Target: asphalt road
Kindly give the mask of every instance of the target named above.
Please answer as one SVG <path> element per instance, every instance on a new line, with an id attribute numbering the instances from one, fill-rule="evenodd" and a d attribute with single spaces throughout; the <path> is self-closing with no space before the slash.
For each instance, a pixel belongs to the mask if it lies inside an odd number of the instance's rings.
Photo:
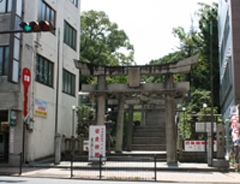
<path id="1" fill-rule="evenodd" d="M 94 180 L 89 180 L 71 179 L 61 179 L 43 178 L 39 178 L 15 177 L 8 177 L 0 176 L 0 184 L 140 184 L 138 183 L 145 184 L 152 184 L 156 182 L 142 182 L 136 181 L 138 182 L 130 181 L 118 181 Z M 159 182 L 162 184 L 171 184 L 168 182 Z M 178 184 L 182 184 L 184 183 L 180 183 Z M 194 184 L 196 184 L 195 181 Z M 176 183 L 178 182 L 173 182 Z M 158 181 L 157 183 L 159 183 Z M 188 184 L 190 184 L 189 182 Z"/>

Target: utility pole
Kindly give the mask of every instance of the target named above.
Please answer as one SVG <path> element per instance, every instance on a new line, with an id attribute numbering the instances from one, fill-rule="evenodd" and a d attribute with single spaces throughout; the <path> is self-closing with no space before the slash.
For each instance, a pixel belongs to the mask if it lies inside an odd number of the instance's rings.
<path id="1" fill-rule="evenodd" d="M 213 147 L 213 66 L 212 49 L 212 37 L 213 33 L 212 29 L 214 28 L 212 28 L 213 24 L 211 20 L 210 23 L 210 55 L 211 71 L 211 125 L 210 134 L 208 138 L 209 142 L 208 141 L 209 145 L 209 149 L 210 147 L 208 154 L 209 152 L 208 157 L 208 164 L 209 166 L 213 166 L 213 156 L 214 152 Z"/>

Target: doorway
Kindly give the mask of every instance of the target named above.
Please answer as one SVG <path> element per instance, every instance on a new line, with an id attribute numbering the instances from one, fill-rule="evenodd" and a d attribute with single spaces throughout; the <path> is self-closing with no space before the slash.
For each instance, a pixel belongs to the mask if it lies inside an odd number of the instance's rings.
<path id="1" fill-rule="evenodd" d="M 8 111 L 0 111 L 0 162 L 7 162 L 8 160 L 8 156 L 9 140 L 9 130 L 8 115 Z"/>

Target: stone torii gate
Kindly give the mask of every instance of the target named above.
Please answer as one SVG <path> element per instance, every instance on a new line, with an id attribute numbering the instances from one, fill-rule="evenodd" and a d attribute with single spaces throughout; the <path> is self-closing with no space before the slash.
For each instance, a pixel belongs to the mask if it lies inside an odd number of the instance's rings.
<path id="1" fill-rule="evenodd" d="M 175 74 L 189 73 L 193 65 L 197 64 L 199 54 L 186 59 L 171 63 L 154 65 L 119 66 L 105 66 L 86 63 L 78 60 L 74 60 L 75 65 L 81 72 L 82 76 L 96 76 L 98 79 L 97 85 L 82 85 L 82 91 L 91 93 L 95 95 L 97 104 L 96 109 L 96 125 L 104 125 L 105 120 L 104 116 L 105 112 L 105 101 L 107 97 L 106 94 L 113 94 L 110 98 L 114 96 L 118 98 L 118 112 L 117 125 L 116 144 L 115 151 L 117 152 L 122 151 L 123 122 L 124 118 L 124 110 L 125 96 L 133 94 L 138 95 L 150 95 L 155 94 L 159 96 L 163 94 L 165 98 L 166 118 L 166 139 L 167 161 L 168 164 L 174 164 L 177 162 L 176 151 L 175 118 L 175 96 L 183 95 L 185 91 L 189 90 L 189 82 L 180 82 L 174 83 L 173 76 Z M 140 83 L 140 75 L 165 75 L 165 83 Z M 106 76 L 129 76 L 129 84 L 106 84 Z"/>

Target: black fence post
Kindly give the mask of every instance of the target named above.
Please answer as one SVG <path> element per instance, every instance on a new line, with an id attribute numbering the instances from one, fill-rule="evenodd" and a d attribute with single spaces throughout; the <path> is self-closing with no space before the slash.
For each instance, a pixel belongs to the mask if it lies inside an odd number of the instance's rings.
<path id="1" fill-rule="evenodd" d="M 19 160 L 19 175 L 23 174 L 22 173 L 22 164 L 23 166 L 22 157 L 22 152 L 20 152 L 19 157 L 20 157 Z"/>
<path id="2" fill-rule="evenodd" d="M 99 166 L 99 177 L 100 181 L 102 177 L 102 169 L 101 165 L 102 159 L 102 155 L 100 153 Z"/>
<path id="3" fill-rule="evenodd" d="M 156 153 L 154 156 L 154 169 L 155 181 L 157 181 L 157 165 L 156 167 L 157 162 L 156 157 Z"/>
<path id="4" fill-rule="evenodd" d="M 71 153 L 71 179 L 73 176 L 73 153 Z"/>

